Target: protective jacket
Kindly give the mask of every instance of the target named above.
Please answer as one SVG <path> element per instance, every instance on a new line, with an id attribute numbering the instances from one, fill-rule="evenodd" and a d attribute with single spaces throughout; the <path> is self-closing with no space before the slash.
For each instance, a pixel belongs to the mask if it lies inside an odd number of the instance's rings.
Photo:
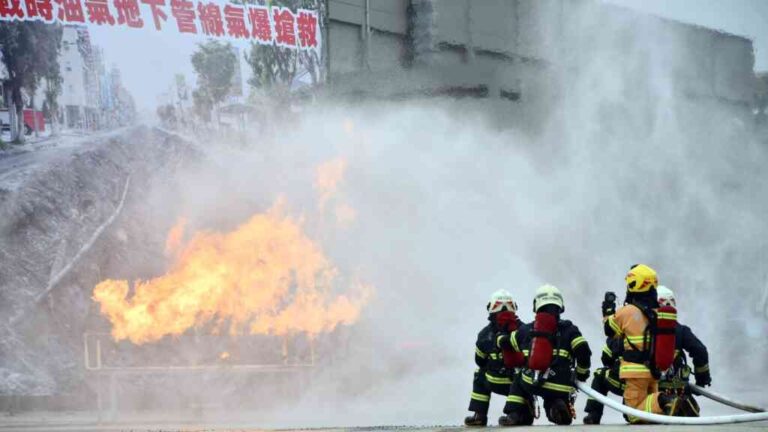
<path id="1" fill-rule="evenodd" d="M 616 367 L 617 371 L 619 366 L 624 347 L 623 346 L 623 341 L 619 339 L 607 338 L 606 343 L 603 347 L 601 355 L 601 361 L 604 367 L 611 368 Z"/>
<path id="2" fill-rule="evenodd" d="M 510 371 L 505 368 L 501 348 L 496 344 L 495 339 L 497 332 L 494 323 L 491 322 L 478 333 L 475 349 L 475 362 L 478 367 L 481 374 L 484 374 L 487 381 L 493 384 L 511 384 L 510 376 L 515 371 Z M 524 325 L 519 319 L 518 326 Z"/>
<path id="3" fill-rule="evenodd" d="M 524 367 L 520 378 L 527 384 L 540 385 L 544 389 L 568 393 L 574 389 L 572 371 L 574 367 L 577 374 L 588 374 L 591 364 L 591 351 L 586 340 L 582 335 L 577 326 L 568 320 L 559 320 L 557 324 L 557 331 L 554 337 L 553 345 L 553 359 L 549 368 L 550 372 L 543 382 L 534 382 L 534 372 Z M 497 346 L 501 347 L 510 346 L 514 351 L 523 352 L 528 359 L 532 340 L 533 323 L 523 325 L 516 331 L 508 335 L 499 335 L 497 339 Z"/>
<path id="4" fill-rule="evenodd" d="M 706 346 L 699 340 L 687 325 L 678 324 L 676 331 L 676 352 L 672 376 L 659 382 L 660 389 L 683 389 L 688 381 L 691 371 L 686 354 L 690 355 L 693 365 L 693 372 L 696 374 L 708 374 L 709 370 L 708 359 L 708 352 Z"/>
<path id="5" fill-rule="evenodd" d="M 649 321 L 639 306 L 632 304 L 628 304 L 618 309 L 615 314 L 604 317 L 604 330 L 607 337 L 623 340 L 623 347 L 625 354 L 621 361 L 619 378 L 653 378 L 651 371 L 642 361 L 628 361 L 630 350 L 635 357 L 642 358 L 650 351 L 650 338 L 646 331 Z"/>
<path id="6" fill-rule="evenodd" d="M 705 374 L 709 372 L 708 353 L 706 346 L 700 341 L 688 326 L 678 323 L 675 334 L 676 342 L 676 351 L 672 374 L 665 379 L 660 380 L 659 387 L 663 389 L 682 389 L 688 381 L 692 369 L 689 365 L 686 353 L 690 356 L 693 364 L 693 373 L 698 374 Z M 620 339 L 608 339 L 602 351 L 601 358 L 603 365 L 610 368 L 615 366 L 622 357 L 624 350 L 624 345 Z"/>

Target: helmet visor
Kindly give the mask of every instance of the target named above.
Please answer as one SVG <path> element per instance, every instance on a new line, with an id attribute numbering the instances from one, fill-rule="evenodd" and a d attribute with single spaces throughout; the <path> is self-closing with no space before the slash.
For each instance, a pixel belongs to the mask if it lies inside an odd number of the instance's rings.
<path id="1" fill-rule="evenodd" d="M 496 300 L 489 305 L 488 311 L 491 313 L 496 313 L 504 310 L 514 312 L 516 312 L 517 308 L 516 304 L 512 301 L 506 300 Z"/>

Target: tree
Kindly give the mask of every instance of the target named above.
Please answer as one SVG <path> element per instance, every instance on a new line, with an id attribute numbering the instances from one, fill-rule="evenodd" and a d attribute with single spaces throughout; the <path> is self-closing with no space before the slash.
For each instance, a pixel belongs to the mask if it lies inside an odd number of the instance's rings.
<path id="1" fill-rule="evenodd" d="M 44 93 L 45 100 L 44 105 L 44 114 L 48 117 L 51 124 L 52 133 L 55 133 L 58 122 L 58 115 L 59 109 L 58 98 L 61 94 L 63 80 L 60 74 L 60 69 L 57 67 L 48 71 L 45 76 L 46 87 Z"/>
<path id="2" fill-rule="evenodd" d="M 22 89 L 26 89 L 33 101 L 34 94 L 43 78 L 47 76 L 57 80 L 58 72 L 53 73 L 53 69 L 58 69 L 58 56 L 61 44 L 62 30 L 60 25 L 53 25 L 40 22 L 4 22 L 0 29 L 0 52 L 2 56 L 2 60 L 8 72 L 8 78 L 4 84 L 4 92 L 9 98 L 11 119 L 12 141 L 23 142 L 23 96 Z"/>
<path id="3" fill-rule="evenodd" d="M 251 68 L 252 76 L 248 81 L 251 86 L 262 91 L 279 102 L 285 102 L 289 95 L 292 84 L 299 73 L 309 73 L 313 85 L 320 81 L 319 73 L 321 67 L 319 53 L 315 50 L 303 50 L 296 48 L 280 47 L 275 44 L 269 45 L 261 45 L 252 41 L 250 52 L 244 57 Z M 279 0 L 271 2 L 273 6 L 281 6 L 296 10 L 300 8 L 310 9 L 323 8 L 324 2 L 316 0 Z M 244 0 L 243 3 L 249 3 L 252 1 Z M 319 10 L 321 17 L 323 11 Z"/>
<path id="4" fill-rule="evenodd" d="M 208 108 L 208 111 L 224 101 L 230 91 L 237 61 L 237 57 L 231 44 L 213 40 L 198 45 L 198 50 L 192 55 L 191 60 L 198 77 L 198 88 L 193 94 L 196 108 Z"/>
<path id="5" fill-rule="evenodd" d="M 177 120 L 176 111 L 175 107 L 171 104 L 166 104 L 158 107 L 157 110 L 157 114 L 161 122 L 164 127 L 172 128 L 177 125 Z"/>
<path id="6" fill-rule="evenodd" d="M 205 90 L 201 89 L 197 89 L 192 92 L 194 110 L 197 115 L 201 119 L 206 122 L 210 122 L 211 118 L 211 112 L 213 105 L 210 97 Z"/>

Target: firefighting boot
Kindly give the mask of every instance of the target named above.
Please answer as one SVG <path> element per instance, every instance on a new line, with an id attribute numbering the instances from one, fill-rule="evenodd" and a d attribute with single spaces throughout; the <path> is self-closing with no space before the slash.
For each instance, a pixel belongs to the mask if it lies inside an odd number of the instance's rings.
<path id="1" fill-rule="evenodd" d="M 534 420 L 533 415 L 526 415 L 526 413 L 520 412 L 513 412 L 508 414 L 501 416 L 498 421 L 500 426 L 519 426 L 532 425 Z"/>
<path id="2" fill-rule="evenodd" d="M 587 425 L 599 425 L 601 421 L 603 405 L 593 399 L 588 399 L 586 404 L 585 411 L 587 414 L 583 419 L 583 423 Z"/>
<path id="3" fill-rule="evenodd" d="M 476 412 L 474 414 L 465 418 L 464 423 L 467 426 L 483 427 L 487 425 L 487 416 Z"/>
<path id="4" fill-rule="evenodd" d="M 683 395 L 678 398 L 680 399 L 679 404 L 680 406 L 678 415 L 685 417 L 699 417 L 700 408 L 699 408 L 698 404 L 692 396 L 687 395 Z"/>
<path id="5" fill-rule="evenodd" d="M 679 416 L 681 402 L 679 397 L 672 395 L 661 393 L 658 397 L 659 404 L 663 410 L 665 415 L 672 416 Z"/>
<path id="6" fill-rule="evenodd" d="M 583 419 L 583 423 L 586 425 L 599 425 L 601 421 L 601 415 L 595 412 L 589 412 Z"/>
<path id="7" fill-rule="evenodd" d="M 547 416 L 550 421 L 558 425 L 570 425 L 573 419 L 571 412 L 565 400 L 559 399 L 555 399 L 552 404 L 547 411 Z"/>

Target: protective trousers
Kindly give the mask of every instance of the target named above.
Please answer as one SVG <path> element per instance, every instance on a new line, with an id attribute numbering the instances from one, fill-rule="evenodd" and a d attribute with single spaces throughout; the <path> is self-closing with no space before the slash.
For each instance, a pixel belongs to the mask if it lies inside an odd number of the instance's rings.
<path id="1" fill-rule="evenodd" d="M 625 385 L 619 377 L 617 369 L 603 367 L 596 370 L 593 377 L 591 388 L 603 395 L 607 395 L 609 391 L 614 394 L 621 396 L 624 394 Z M 586 402 L 585 412 L 591 413 L 599 419 L 602 417 L 604 407 L 602 404 L 590 397 Z"/>
<path id="2" fill-rule="evenodd" d="M 511 382 L 511 378 L 498 376 L 479 370 L 474 373 L 473 388 L 469 406 L 469 410 L 480 414 L 486 416 L 489 408 L 491 393 L 501 394 L 499 395 L 507 396 L 509 392 Z"/>
<path id="3" fill-rule="evenodd" d="M 541 383 L 533 381 L 530 376 L 521 373 L 514 381 L 510 388 L 506 403 L 504 409 L 504 413 L 508 415 L 516 413 L 521 425 L 531 425 L 534 420 L 534 412 L 535 396 L 540 396 L 544 401 L 544 407 L 547 418 L 553 423 L 562 424 L 570 424 L 570 422 L 557 421 L 552 416 L 552 408 L 556 406 L 560 408 L 566 409 L 570 401 L 570 396 L 573 388 L 569 386 L 551 383 L 546 381 Z M 570 420 L 570 414 L 567 418 Z"/>
<path id="4" fill-rule="evenodd" d="M 625 378 L 625 388 L 623 396 L 625 405 L 634 408 L 650 413 L 660 414 L 664 414 L 659 402 L 658 381 L 651 376 L 646 378 Z M 642 422 L 638 417 L 628 416 L 629 423 L 638 423 Z"/>

